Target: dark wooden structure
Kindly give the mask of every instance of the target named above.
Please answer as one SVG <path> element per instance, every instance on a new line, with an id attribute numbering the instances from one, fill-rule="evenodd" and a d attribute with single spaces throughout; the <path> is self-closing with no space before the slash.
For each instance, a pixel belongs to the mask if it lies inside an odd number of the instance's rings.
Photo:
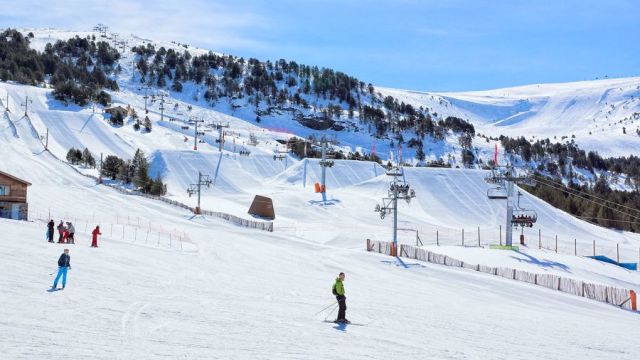
<path id="1" fill-rule="evenodd" d="M 272 220 L 275 219 L 275 213 L 273 205 L 272 199 L 264 196 L 256 195 L 252 203 L 248 212 L 249 214 L 263 218 Z"/>
<path id="2" fill-rule="evenodd" d="M 4 172 L 0 171 L 0 218 L 6 218 L 18 220 L 28 220 L 27 188 L 31 185 L 31 183 Z"/>

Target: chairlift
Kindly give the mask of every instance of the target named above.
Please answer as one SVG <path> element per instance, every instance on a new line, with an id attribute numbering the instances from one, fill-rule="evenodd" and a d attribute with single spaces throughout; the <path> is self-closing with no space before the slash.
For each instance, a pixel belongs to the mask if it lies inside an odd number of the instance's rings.
<path id="1" fill-rule="evenodd" d="M 512 215 L 511 223 L 515 226 L 528 227 L 533 227 L 533 224 L 537 222 L 537 215 L 536 211 L 532 210 L 520 209 L 514 209 Z"/>
<path id="2" fill-rule="evenodd" d="M 487 191 L 487 197 L 490 199 L 506 199 L 508 198 L 508 194 L 506 189 L 502 187 L 499 186 L 494 188 L 489 188 Z"/>

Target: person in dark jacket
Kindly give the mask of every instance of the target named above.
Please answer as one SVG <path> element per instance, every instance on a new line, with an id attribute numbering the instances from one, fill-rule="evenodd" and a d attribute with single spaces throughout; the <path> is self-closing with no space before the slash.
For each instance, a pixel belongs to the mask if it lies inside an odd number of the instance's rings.
<path id="1" fill-rule="evenodd" d="M 47 227 L 47 240 L 52 243 L 54 242 L 53 239 L 55 223 L 52 219 L 48 222 Z"/>
<path id="2" fill-rule="evenodd" d="M 57 228 L 59 235 L 59 239 L 58 243 L 63 243 L 63 236 L 65 228 L 63 221 L 61 220 L 57 227 Z"/>
<path id="3" fill-rule="evenodd" d="M 58 265 L 59 267 L 58 272 L 53 284 L 52 289 L 57 289 L 57 285 L 61 276 L 62 278 L 62 289 L 64 289 L 66 285 L 67 269 L 71 269 L 70 260 L 69 249 L 64 249 L 64 253 L 60 257 L 58 261 Z"/>
<path id="4" fill-rule="evenodd" d="M 346 318 L 346 299 L 344 287 L 343 282 L 345 278 L 345 275 L 342 271 L 337 279 L 336 277 L 336 282 L 334 283 L 332 291 L 336 298 L 338 302 L 339 308 L 337 319 L 334 321 L 337 323 L 351 323 Z"/>

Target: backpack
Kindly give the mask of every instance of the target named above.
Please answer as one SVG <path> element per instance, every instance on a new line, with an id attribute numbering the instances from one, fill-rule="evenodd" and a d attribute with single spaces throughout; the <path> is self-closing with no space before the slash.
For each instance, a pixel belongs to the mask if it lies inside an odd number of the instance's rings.
<path id="1" fill-rule="evenodd" d="M 336 289 L 336 285 L 335 282 L 332 288 L 332 292 L 334 296 L 337 296 L 338 294 Z"/>

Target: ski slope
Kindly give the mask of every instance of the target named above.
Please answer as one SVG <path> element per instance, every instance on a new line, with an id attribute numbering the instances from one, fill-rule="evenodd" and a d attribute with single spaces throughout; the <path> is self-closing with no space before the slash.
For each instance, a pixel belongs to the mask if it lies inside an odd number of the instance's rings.
<path id="1" fill-rule="evenodd" d="M 261 129 L 237 117 L 195 105 L 189 113 L 184 102 L 164 115 L 187 119 L 188 113 L 231 125 L 220 152 L 214 132 L 207 132 L 195 152 L 192 124 L 160 118 L 156 103 L 149 106 L 153 132 L 133 131 L 131 123 L 115 128 L 90 108 L 67 107 L 52 99 L 48 89 L 0 83 L 0 93 L 9 92 L 9 111 L 0 115 L 0 169 L 31 182 L 28 199 L 32 222 L 0 221 L 0 231 L 5 242 L 0 257 L 7 270 L 0 278 L 0 348 L 8 359 L 139 359 L 153 358 L 316 359 L 426 358 L 443 359 L 564 359 L 568 358 L 633 359 L 640 351 L 636 340 L 639 314 L 543 288 L 470 271 L 392 258 L 365 252 L 365 238 L 390 241 L 392 217 L 381 220 L 373 209 L 388 193 L 390 179 L 376 163 L 338 160 L 327 171 L 328 205 L 312 190 L 322 175 L 317 159 L 272 159 L 282 146 L 275 141 L 289 138 L 290 133 Z M 425 246 L 461 259 L 490 266 L 507 266 L 640 290 L 640 273 L 570 254 L 574 238 L 582 254 L 596 239 L 599 253 L 610 255 L 620 243 L 623 247 L 622 260 L 635 262 L 640 236 L 600 228 L 573 217 L 523 192 L 519 206 L 538 212 L 536 227 L 523 230 L 528 243 L 518 252 L 489 250 L 485 245 L 498 243 L 505 226 L 505 202 L 487 199 L 486 171 L 407 167 L 404 176 L 418 196 L 399 208 L 400 243 L 414 243 L 417 229 Z M 60 160 L 71 146 L 128 158 L 140 147 L 149 157 L 152 173 L 161 174 L 169 189 L 168 197 L 196 206 L 185 190 L 201 171 L 216 181 L 202 192 L 202 208 L 250 218 L 247 211 L 255 194 L 270 196 L 275 204 L 274 233 L 237 227 L 216 218 L 202 217 L 164 203 L 121 193 L 81 175 L 96 170 L 71 167 Z M 43 238 L 49 213 L 55 221 L 80 219 L 76 245 L 70 245 L 72 268 L 65 291 L 48 293 L 57 259 L 65 245 L 49 244 Z M 322 322 L 336 314 L 321 309 L 335 302 L 329 290 L 338 272 L 346 272 L 347 318 L 363 326 L 339 326 Z M 144 115 L 144 101 L 133 87 L 114 94 L 114 103 L 129 106 Z M 563 247 L 560 253 L 536 249 L 538 229 L 546 248 L 557 234 Z M 104 231 L 98 250 L 88 247 L 89 231 L 98 223 Z M 135 234 L 117 231 L 125 220 L 137 223 Z M 33 100 L 26 117 L 19 105 L 26 95 Z M 180 238 L 162 238 L 160 233 L 181 233 Z M 251 133 L 260 141 L 255 147 L 247 143 Z M 48 132 L 49 151 L 43 151 L 43 136 Z M 457 247 L 464 228 L 468 243 Z M 474 246 L 478 229 L 483 247 Z M 239 149 L 251 150 L 250 156 L 239 156 Z"/>

